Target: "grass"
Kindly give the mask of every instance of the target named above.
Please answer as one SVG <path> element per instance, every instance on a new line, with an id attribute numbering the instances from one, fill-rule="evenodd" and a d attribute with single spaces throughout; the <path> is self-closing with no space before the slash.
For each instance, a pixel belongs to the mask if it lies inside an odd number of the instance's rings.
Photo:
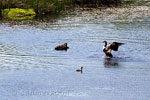
<path id="1" fill-rule="evenodd" d="M 72 5 L 72 0 L 0 0 L 0 9 L 4 9 L 9 8 L 7 9 L 12 8 L 33 8 L 36 12 L 40 14 L 51 13 L 57 13 L 66 8 L 64 7 L 67 6 Z"/>
<path id="2" fill-rule="evenodd" d="M 31 8 L 35 10 L 36 12 L 36 13 L 40 14 L 53 13 L 58 13 L 63 10 L 69 7 L 69 8 L 73 6 L 73 5 L 77 5 L 81 6 L 88 5 L 96 6 L 101 5 L 119 4 L 120 4 L 122 0 L 0 0 L 0 9 L 11 8 Z"/>

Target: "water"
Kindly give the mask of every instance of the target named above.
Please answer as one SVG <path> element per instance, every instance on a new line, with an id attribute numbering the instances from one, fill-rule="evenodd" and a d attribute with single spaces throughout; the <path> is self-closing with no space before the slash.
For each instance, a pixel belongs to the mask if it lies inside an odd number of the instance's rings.
<path id="1" fill-rule="evenodd" d="M 94 12 L 90 10 L 80 11 L 80 10 L 69 15 L 54 17 L 44 17 L 26 21 L 12 21 L 2 20 L 0 26 L 0 97 L 4 100 L 44 100 L 48 99 L 53 100 L 96 100 L 100 99 L 105 100 L 143 100 L 150 99 L 150 65 L 149 67 L 150 61 L 150 36 L 150 18 L 148 15 L 140 16 L 134 16 L 132 15 L 125 18 L 124 15 L 120 16 L 114 12 L 110 14 L 105 12 L 105 10 Z M 102 50 L 103 42 L 104 40 L 111 41 L 116 41 L 125 43 L 125 45 L 121 46 L 118 52 L 113 52 L 114 58 L 110 59 L 105 59 Z M 65 43 L 66 41 L 70 48 L 66 51 L 54 51 L 55 46 Z M 83 73 L 77 72 L 75 70 L 81 67 L 79 66 L 83 66 Z M 12 25 L 8 26 L 10 22 Z"/>

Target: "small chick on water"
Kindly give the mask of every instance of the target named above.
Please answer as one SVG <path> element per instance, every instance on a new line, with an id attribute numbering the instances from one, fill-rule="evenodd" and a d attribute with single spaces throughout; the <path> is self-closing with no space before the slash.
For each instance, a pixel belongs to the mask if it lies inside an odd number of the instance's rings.
<path id="1" fill-rule="evenodd" d="M 76 72 L 81 72 L 82 74 L 83 67 L 80 67 L 80 69 L 76 69 Z"/>

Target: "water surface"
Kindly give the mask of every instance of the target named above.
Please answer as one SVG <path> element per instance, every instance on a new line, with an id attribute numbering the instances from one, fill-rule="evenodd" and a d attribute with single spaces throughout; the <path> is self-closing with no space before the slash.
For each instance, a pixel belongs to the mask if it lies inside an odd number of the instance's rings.
<path id="1" fill-rule="evenodd" d="M 150 99 L 150 61 L 150 36 L 150 18 L 148 15 L 140 16 L 140 15 L 136 17 L 132 15 L 126 16 L 120 16 L 115 12 L 109 13 L 110 10 L 99 10 L 95 12 L 88 10 L 81 11 L 79 10 L 68 15 L 38 18 L 33 20 L 21 21 L 2 20 L 0 24 L 0 97 L 4 100 L 44 100 L 48 99 L 53 100 L 96 100 L 100 99 L 105 100 L 143 100 Z M 114 58 L 110 59 L 105 59 L 102 50 L 103 42 L 104 40 L 111 41 L 116 41 L 125 43 L 125 45 L 121 46 L 118 52 L 113 52 Z M 67 42 L 70 48 L 66 51 L 54 51 L 54 46 Z M 83 66 L 83 73 L 74 71 L 81 66 Z"/>

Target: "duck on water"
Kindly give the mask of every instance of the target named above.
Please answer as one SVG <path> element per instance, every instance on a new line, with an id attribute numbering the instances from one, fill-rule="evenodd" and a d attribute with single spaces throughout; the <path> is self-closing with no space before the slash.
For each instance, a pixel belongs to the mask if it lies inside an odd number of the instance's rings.
<path id="1" fill-rule="evenodd" d="M 56 46 L 55 49 L 56 50 L 65 50 L 69 49 L 69 46 L 68 48 L 67 43 L 64 43 L 64 44 Z"/>
<path id="2" fill-rule="evenodd" d="M 76 69 L 76 72 L 81 72 L 82 74 L 83 67 L 81 65 L 80 69 Z"/>
<path id="3" fill-rule="evenodd" d="M 107 57 L 112 58 L 113 56 L 111 52 L 112 50 L 117 51 L 118 51 L 119 46 L 123 45 L 125 43 L 114 42 L 110 42 L 108 46 L 107 45 L 107 41 L 104 41 L 102 42 L 106 44 L 103 46 L 103 51 L 106 55 Z"/>

